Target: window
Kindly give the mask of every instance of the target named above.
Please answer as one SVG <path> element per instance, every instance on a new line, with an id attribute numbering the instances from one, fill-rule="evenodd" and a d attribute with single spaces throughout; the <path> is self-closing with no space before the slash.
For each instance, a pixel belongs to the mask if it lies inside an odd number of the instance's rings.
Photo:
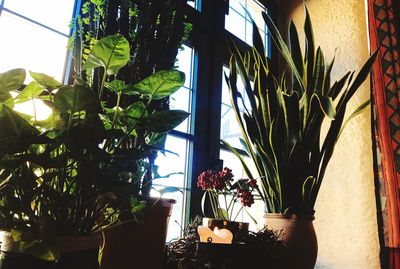
<path id="1" fill-rule="evenodd" d="M 219 144 L 219 137 L 227 140 L 244 153 L 243 148 L 238 138 L 241 134 L 231 107 L 227 86 L 222 76 L 215 75 L 230 71 L 226 66 L 229 60 L 228 49 L 225 42 L 217 33 L 230 31 L 238 37 L 233 37 L 239 44 L 241 39 L 247 43 L 241 44 L 241 49 L 248 49 L 252 38 L 252 27 L 250 17 L 239 4 L 248 9 L 251 15 L 257 22 L 267 49 L 268 38 L 261 12 L 266 10 L 259 2 L 231 0 L 229 7 L 229 15 L 225 15 L 227 7 L 223 5 L 221 0 L 219 5 L 211 1 L 202 1 L 201 12 L 189 12 L 188 18 L 193 24 L 193 31 L 189 41 L 192 46 L 184 46 L 184 50 L 179 52 L 177 60 L 178 69 L 185 72 L 187 80 L 184 86 L 178 92 L 171 96 L 170 103 L 171 108 L 182 109 L 191 113 L 190 118 L 184 122 L 168 135 L 165 148 L 179 154 L 159 154 L 155 164 L 159 166 L 159 175 L 165 175 L 173 173 L 170 177 L 156 180 L 153 185 L 161 192 L 167 187 L 174 192 L 166 193 L 162 197 L 175 199 L 177 202 L 174 207 L 169 226 L 168 239 L 178 237 L 190 218 L 202 214 L 201 205 L 202 191 L 196 187 L 197 176 L 203 171 L 209 169 L 221 169 L 222 165 L 231 167 L 236 178 L 246 177 L 238 159 Z M 264 212 L 264 206 L 262 201 L 257 201 L 249 211 L 252 216 L 261 219 Z M 237 219 L 252 222 L 246 213 L 241 213 Z M 200 9 L 200 1 L 187 3 L 198 10 Z M 259 223 L 258 228 L 262 227 L 264 223 Z M 252 224 L 252 230 L 258 227 Z M 209 31 L 210 27 L 217 31 Z M 241 29 L 239 34 L 236 29 Z M 152 193 L 157 196 L 156 191 Z"/>
<path id="2" fill-rule="evenodd" d="M 171 175 L 167 178 L 157 179 L 153 181 L 154 190 L 152 191 L 151 195 L 157 196 L 161 194 L 163 198 L 170 198 L 176 201 L 173 207 L 173 211 L 170 219 L 167 240 L 168 241 L 181 235 L 182 228 L 185 223 L 185 212 L 186 202 L 190 196 L 188 185 L 189 180 L 191 176 L 190 169 L 190 162 L 192 154 L 191 147 L 193 139 L 193 132 L 192 123 L 194 119 L 193 106 L 193 95 L 195 82 L 194 80 L 195 60 L 194 49 L 184 44 L 183 47 L 178 53 L 177 58 L 177 68 L 181 71 L 185 73 L 186 79 L 184 86 L 170 97 L 170 108 L 183 110 L 190 113 L 189 117 L 172 131 L 167 137 L 165 148 L 174 153 L 159 153 L 155 163 L 158 167 L 158 171 L 161 176 L 166 175 Z M 162 193 L 167 190 L 165 194 Z"/>
<path id="3" fill-rule="evenodd" d="M 0 36 L 6 37 L 0 44 L 0 73 L 15 68 L 24 68 L 28 71 L 32 71 L 44 73 L 54 77 L 60 81 L 63 79 L 64 68 L 67 52 L 67 48 L 68 38 L 70 30 L 68 26 L 73 14 L 74 0 L 37 0 L 33 1 L 27 0 L 2 0 L 0 20 Z"/>

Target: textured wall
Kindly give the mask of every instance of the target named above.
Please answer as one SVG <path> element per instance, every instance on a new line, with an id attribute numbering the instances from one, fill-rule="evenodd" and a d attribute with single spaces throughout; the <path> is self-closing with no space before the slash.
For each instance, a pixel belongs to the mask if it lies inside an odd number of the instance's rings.
<path id="1" fill-rule="evenodd" d="M 319 244 L 319 254 L 316 268 L 337 269 L 379 269 L 379 247 L 373 177 L 373 167 L 370 125 L 370 111 L 368 110 L 349 123 L 338 144 L 332 160 L 330 164 L 317 201 L 315 225 Z M 328 59 L 332 58 L 336 50 L 336 60 L 333 74 L 336 79 L 349 70 L 359 69 L 368 57 L 368 42 L 364 0 L 308 0 L 307 3 L 313 22 L 316 44 L 320 45 Z M 303 28 L 303 11 L 302 1 L 296 0 L 280 0 L 280 29 L 286 29 L 288 21 L 283 18 L 293 18 L 299 30 Z M 369 80 L 363 86 L 349 105 L 349 112 L 360 103 L 369 97 Z"/>

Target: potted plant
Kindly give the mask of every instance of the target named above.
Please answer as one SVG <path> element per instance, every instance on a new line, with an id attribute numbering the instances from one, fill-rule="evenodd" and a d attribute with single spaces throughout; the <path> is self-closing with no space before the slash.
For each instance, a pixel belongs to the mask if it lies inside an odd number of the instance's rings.
<path id="1" fill-rule="evenodd" d="M 249 223 L 237 222 L 236 220 L 240 213 L 244 211 L 248 214 L 246 207 L 251 207 L 254 201 L 253 191 L 258 188 L 257 183 L 255 179 L 241 179 L 234 181 L 234 176 L 231 169 L 226 167 L 219 171 L 208 170 L 203 172 L 198 176 L 197 187 L 201 188 L 204 192 L 202 202 L 203 215 L 206 215 L 205 212 L 206 201 L 208 201 L 212 212 L 212 218 L 203 218 L 203 224 L 213 230 L 216 226 L 219 229 L 227 229 L 231 231 L 233 235 L 233 241 L 244 241 L 248 231 Z M 248 215 L 255 221 L 250 214 Z M 236 207 L 239 202 L 240 206 Z"/>
<path id="2" fill-rule="evenodd" d="M 253 21 L 253 49 L 242 55 L 231 41 L 232 56 L 230 63 L 230 75 L 225 77 L 229 87 L 232 106 L 243 137 L 242 142 L 244 148 L 256 168 L 255 172 L 251 171 L 241 155 L 227 143 L 222 141 L 240 160 L 248 177 L 252 179 L 260 178 L 260 195 L 266 206 L 266 224 L 273 229 L 284 229 L 284 238 L 300 257 L 303 263 L 301 268 L 313 268 L 316 260 L 317 248 L 316 236 L 312 223 L 314 216 L 314 205 L 328 165 L 339 137 L 347 122 L 360 113 L 368 106 L 369 100 L 364 101 L 345 121 L 346 106 L 357 90 L 367 77 L 377 54 L 372 55 L 358 73 L 348 72 L 339 80 L 331 84 L 331 71 L 335 60 L 326 63 L 322 50 L 315 48 L 310 17 L 306 8 L 305 27 L 305 53 L 301 51 L 297 30 L 292 21 L 289 28 L 290 42 L 289 47 L 285 44 L 277 28 L 270 17 L 263 12 L 263 16 L 275 45 L 285 64 L 279 72 L 272 69 L 263 47 L 263 42 Z M 240 109 L 239 104 L 241 97 L 237 84 L 238 79 L 242 80 L 249 103 L 243 102 L 244 109 Z M 330 120 L 326 133 L 321 131 L 324 119 Z M 291 78 L 289 84 L 285 72 L 290 72 Z M 254 76 L 254 86 L 250 83 Z"/>
<path id="3" fill-rule="evenodd" d="M 137 214 L 146 206 L 139 198 L 141 183 L 137 163 L 150 152 L 158 151 L 157 138 L 181 123 L 187 116 L 187 112 L 175 110 L 158 112 L 150 109 L 150 100 L 156 100 L 171 95 L 184 84 L 184 74 L 174 70 L 162 70 L 133 85 L 128 85 L 121 81 L 112 79 L 131 57 L 127 40 L 119 35 L 104 37 L 94 45 L 83 67 L 88 70 L 101 69 L 105 72 L 98 92 L 77 76 L 73 85 L 63 85 L 45 74 L 29 72 L 34 81 L 24 87 L 25 75 L 24 69 L 16 69 L 0 74 L 0 124 L 7 127 L 0 130 L 0 202 L 0 229 L 8 232 L 2 244 L 2 253 L 9 257 L 3 260 L 2 268 L 25 268 L 37 263 L 36 268 L 51 266 L 58 268 L 99 268 L 97 253 L 99 242 L 97 233 L 118 222 L 118 218 L 127 211 Z M 46 120 L 37 119 L 36 99 L 42 99 L 52 111 Z M 23 102 L 33 103 L 33 115 L 27 115 L 13 110 L 14 104 Z M 107 103 L 101 102 L 103 93 L 113 90 L 118 97 L 115 107 L 109 107 Z M 123 95 L 135 95 L 136 101 L 122 109 L 118 101 Z M 122 208 L 114 205 L 127 202 L 130 207 Z M 10 94 L 17 90 L 21 91 L 14 97 Z M 121 189 L 128 190 L 125 195 L 121 195 Z M 145 140 L 136 143 L 139 138 Z"/>

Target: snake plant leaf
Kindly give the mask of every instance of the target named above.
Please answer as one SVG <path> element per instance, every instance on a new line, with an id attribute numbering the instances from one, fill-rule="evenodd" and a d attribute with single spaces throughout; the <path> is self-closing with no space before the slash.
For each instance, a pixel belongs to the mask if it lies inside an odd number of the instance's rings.
<path id="1" fill-rule="evenodd" d="M 26 73 L 24 69 L 19 68 L 17 69 L 13 69 L 0 74 L 0 92 L 5 92 L 13 91 L 18 89 L 22 86 L 24 82 L 26 77 Z"/>
<path id="2" fill-rule="evenodd" d="M 329 92 L 331 85 L 331 74 L 333 66 L 335 61 L 335 57 L 334 56 L 331 62 L 330 62 L 326 68 L 326 72 L 323 80 L 322 87 L 322 95 L 324 95 L 324 96 L 329 94 Z"/>
<path id="3" fill-rule="evenodd" d="M 248 178 L 253 179 L 255 179 L 252 174 L 249 168 L 244 160 L 243 156 L 233 147 L 227 142 L 221 139 L 220 138 L 220 142 L 234 154 L 240 161 L 243 167 L 244 171 Z"/>
<path id="4" fill-rule="evenodd" d="M 173 129 L 183 122 L 190 114 L 190 113 L 180 110 L 167 110 L 165 111 L 158 111 L 148 116 L 146 120 L 147 121 L 152 124 L 148 124 L 148 127 L 149 131 L 158 132 L 165 132 L 169 131 Z"/>
<path id="5" fill-rule="evenodd" d="M 108 75 L 117 74 L 119 70 L 127 64 L 130 58 L 130 51 L 129 42 L 121 35 L 110 35 L 98 41 L 93 47 L 89 54 L 87 59 L 82 68 L 83 70 L 92 69 L 98 67 L 103 67 Z"/>
<path id="6" fill-rule="evenodd" d="M 348 123 L 350 121 L 355 117 L 362 113 L 370 104 L 370 99 L 364 101 L 360 106 L 356 108 L 350 116 L 346 119 L 342 125 L 342 126 L 338 135 L 338 139 L 339 138 L 342 132 Z"/>
<path id="7" fill-rule="evenodd" d="M 79 85 L 73 86 L 64 86 L 59 89 L 55 95 L 54 100 L 55 109 L 56 109 L 58 113 L 66 112 L 73 113 L 85 110 L 96 111 L 100 111 L 100 105 L 98 100 L 96 96 L 93 91 L 89 88 Z"/>
<path id="8" fill-rule="evenodd" d="M 32 100 L 36 98 L 41 94 L 43 93 L 44 89 L 38 82 L 34 81 L 33 81 L 27 85 L 15 98 L 15 103 L 21 103 L 25 102 L 29 100 Z"/>
<path id="9" fill-rule="evenodd" d="M 318 94 L 314 93 L 311 97 L 310 102 L 312 102 L 315 100 L 317 101 L 320 107 L 324 114 L 330 118 L 330 119 L 334 119 L 336 113 L 334 105 L 331 97 L 323 96 L 319 96 Z"/>
<path id="10" fill-rule="evenodd" d="M 30 71 L 30 74 L 33 79 L 45 88 L 49 90 L 50 91 L 52 91 L 61 87 L 62 85 L 62 84 L 53 78 L 43 73 L 38 73 Z"/>
<path id="11" fill-rule="evenodd" d="M 292 20 L 291 19 L 289 26 L 289 37 L 290 51 L 293 58 L 294 63 L 297 69 L 300 76 L 303 77 L 304 70 L 304 66 L 302 53 L 299 40 L 297 28 L 296 27 Z M 295 89 L 299 87 L 299 85 L 294 85 Z"/>
<path id="12" fill-rule="evenodd" d="M 345 100 L 345 103 L 347 103 L 361 85 L 369 75 L 372 67 L 375 61 L 378 54 L 379 50 L 376 50 L 370 57 L 361 69 L 355 78 L 349 89 L 348 93 Z"/>
<path id="13" fill-rule="evenodd" d="M 329 96 L 331 96 L 334 101 L 339 95 L 343 89 L 346 83 L 346 82 L 351 74 L 351 72 L 349 71 L 338 81 L 334 83 L 327 94 Z"/>
<path id="14" fill-rule="evenodd" d="M 304 84 L 307 89 L 308 87 L 311 82 L 314 72 L 314 61 L 315 49 L 314 38 L 311 20 L 309 12 L 307 6 L 305 6 L 305 13 L 306 15 L 304 27 L 305 37 L 305 57 L 306 70 L 307 74 L 305 77 L 306 80 Z"/>
<path id="15" fill-rule="evenodd" d="M 320 47 L 318 47 L 317 52 L 315 64 L 315 67 L 311 82 L 310 89 L 312 92 L 316 92 L 319 95 L 323 95 L 323 84 L 325 76 L 325 63 L 324 56 Z"/>
<path id="16" fill-rule="evenodd" d="M 301 92 L 304 92 L 305 90 L 302 77 L 300 75 L 295 63 L 294 62 L 290 52 L 288 48 L 274 23 L 272 19 L 269 15 L 264 12 L 263 11 L 262 15 L 265 22 L 271 34 L 272 39 L 276 45 L 282 56 L 290 68 L 293 73 L 293 75 L 295 79 L 298 83 L 301 88 L 300 87 Z"/>
<path id="17" fill-rule="evenodd" d="M 253 30 L 253 41 L 254 47 L 259 55 L 261 60 L 264 64 L 265 66 L 266 62 L 266 54 L 264 50 L 264 43 L 260 35 L 259 30 L 254 20 L 252 20 Z"/>
<path id="18" fill-rule="evenodd" d="M 153 100 L 159 100 L 163 98 L 167 97 L 171 95 L 184 85 L 185 79 L 185 75 L 183 72 L 175 70 L 162 70 L 153 74 L 134 85 L 134 89 L 143 95 L 148 96 Z"/>
<path id="19" fill-rule="evenodd" d="M 310 200 L 312 192 L 312 190 L 316 184 L 316 178 L 313 176 L 308 176 L 304 181 L 302 185 L 302 198 L 305 204 L 308 204 L 309 199 Z"/>

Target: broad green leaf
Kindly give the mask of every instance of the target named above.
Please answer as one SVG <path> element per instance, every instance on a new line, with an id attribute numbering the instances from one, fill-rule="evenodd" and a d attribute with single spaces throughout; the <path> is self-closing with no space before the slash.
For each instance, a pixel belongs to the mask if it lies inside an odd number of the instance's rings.
<path id="1" fill-rule="evenodd" d="M 158 111 L 153 114 L 149 115 L 146 120 L 148 123 L 148 127 L 147 125 L 148 130 L 155 132 L 167 132 L 173 129 L 183 122 L 190 114 L 184 111 L 180 110 L 168 110 L 164 111 Z"/>
<path id="2" fill-rule="evenodd" d="M 7 126 L 7 128 L 0 128 L 0 158 L 9 153 L 17 152 L 25 150 L 30 144 L 31 139 L 32 139 L 39 134 L 39 131 L 31 125 L 14 111 L 6 106 L 0 104 L 0 126 Z"/>
<path id="3" fill-rule="evenodd" d="M 122 123 L 130 129 L 134 127 L 141 118 L 146 117 L 147 117 L 147 112 L 146 108 L 144 104 L 140 102 L 136 102 L 131 105 L 125 109 L 124 110 L 119 119 Z"/>
<path id="4" fill-rule="evenodd" d="M 88 58 L 82 67 L 84 70 L 91 69 L 98 67 L 103 67 L 106 71 L 108 75 L 117 74 L 119 70 L 126 65 L 130 58 L 130 51 L 129 42 L 121 35 L 110 35 L 99 40 L 93 47 L 89 54 Z"/>
<path id="5" fill-rule="evenodd" d="M 53 78 L 47 75 L 42 73 L 38 73 L 30 71 L 30 74 L 35 81 L 36 81 L 45 88 L 51 91 L 59 88 L 63 85 Z"/>
<path id="6" fill-rule="evenodd" d="M 100 111 L 100 105 L 98 100 L 96 96 L 91 89 L 84 86 L 77 85 L 73 86 L 64 86 L 57 91 L 54 98 L 54 102 L 55 108 L 59 113 L 64 112 L 72 112 L 72 113 L 84 110 L 96 111 Z"/>
<path id="7" fill-rule="evenodd" d="M 7 92 L 16 90 L 20 88 L 23 84 L 25 80 L 26 76 L 26 73 L 24 69 L 13 69 L 0 74 L 0 92 L 2 92 L 7 91 Z"/>
<path id="8" fill-rule="evenodd" d="M 4 92 L 0 92 L 0 104 L 3 104 L 11 108 L 15 107 L 14 106 L 14 100 L 10 93 L 7 91 L 2 91 Z"/>
<path id="9" fill-rule="evenodd" d="M 123 92 L 127 87 L 127 86 L 124 81 L 120 80 L 114 80 L 110 82 L 105 84 L 105 87 L 114 92 Z"/>
<path id="10" fill-rule="evenodd" d="M 35 81 L 33 81 L 27 85 L 15 98 L 16 103 L 22 103 L 35 98 L 39 96 L 44 90 L 42 86 L 38 83 Z"/>
<path id="11" fill-rule="evenodd" d="M 133 86 L 141 94 L 150 96 L 152 100 L 159 100 L 163 98 L 171 95 L 184 85 L 185 79 L 185 73 L 175 70 L 162 70 L 151 75 Z"/>

